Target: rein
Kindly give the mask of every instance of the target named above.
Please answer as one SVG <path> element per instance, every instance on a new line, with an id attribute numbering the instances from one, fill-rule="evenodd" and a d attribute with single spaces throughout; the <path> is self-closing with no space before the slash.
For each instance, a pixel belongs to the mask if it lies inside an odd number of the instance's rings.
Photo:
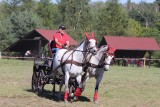
<path id="1" fill-rule="evenodd" d="M 92 68 L 103 68 L 104 67 L 104 65 L 111 65 L 105 62 L 105 58 L 108 57 L 109 55 L 113 55 L 113 53 L 109 53 L 107 52 L 108 55 L 107 56 L 104 56 L 105 52 L 103 52 L 103 55 L 101 59 L 98 59 L 95 55 L 96 58 L 99 61 L 99 64 L 97 65 L 89 62 L 87 64 L 89 67 L 92 67 Z M 92 56 L 91 57 L 92 57 Z M 103 60 L 104 60 L 104 61 Z M 103 62 L 102 62 L 103 61 Z"/>
<path id="2" fill-rule="evenodd" d="M 76 61 L 73 60 L 73 53 L 76 51 L 84 53 L 86 53 L 86 54 L 90 52 L 91 51 L 87 51 L 89 50 L 95 47 L 96 46 L 89 48 L 86 49 L 86 51 L 76 50 L 77 49 L 76 47 L 73 51 L 63 63 L 63 59 L 65 55 L 66 54 L 72 50 L 67 50 L 63 55 L 61 59 L 62 60 L 58 60 L 60 61 L 60 65 L 55 68 L 54 71 L 58 69 L 60 66 L 62 69 L 63 74 L 64 72 L 64 71 L 62 67 L 63 67 L 63 65 L 67 64 L 71 64 L 70 68 L 72 65 L 73 64 L 79 66 L 85 67 L 87 63 L 86 58 L 87 55 L 85 55 L 84 60 L 83 59 L 84 63 L 80 63 Z M 71 55 L 71 60 L 68 60 L 68 59 Z M 87 44 L 88 46 L 88 43 Z"/>

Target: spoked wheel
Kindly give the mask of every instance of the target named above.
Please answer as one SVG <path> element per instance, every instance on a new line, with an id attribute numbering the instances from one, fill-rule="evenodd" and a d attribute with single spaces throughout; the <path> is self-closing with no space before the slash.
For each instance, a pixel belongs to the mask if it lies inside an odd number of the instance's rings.
<path id="1" fill-rule="evenodd" d="M 37 82 L 37 77 L 35 73 L 33 73 L 32 76 L 32 80 L 31 85 L 33 93 L 34 92 L 36 92 L 38 85 L 37 84 L 38 80 Z"/>
<path id="2" fill-rule="evenodd" d="M 69 80 L 69 92 L 70 100 L 71 102 L 75 101 L 75 97 L 74 99 L 73 94 L 74 93 L 78 85 L 76 79 L 73 78 Z"/>
<path id="3" fill-rule="evenodd" d="M 76 82 L 76 78 L 71 78 L 69 81 L 69 91 L 70 93 L 74 93 L 78 85 L 77 80 Z"/>
<path id="4" fill-rule="evenodd" d="M 74 85 L 71 85 L 69 88 L 69 93 L 70 95 L 75 92 L 76 87 L 75 89 Z"/>
<path id="5" fill-rule="evenodd" d="M 45 83 L 44 79 L 45 75 L 43 70 L 41 70 L 43 69 L 39 70 L 38 79 L 38 88 L 37 89 L 38 95 L 42 95 L 44 88 Z"/>
<path id="6" fill-rule="evenodd" d="M 33 72 L 32 77 L 31 86 L 32 92 L 36 92 L 38 87 L 38 77 L 37 79 L 38 75 L 37 70 L 38 70 L 34 64 L 33 68 Z"/>

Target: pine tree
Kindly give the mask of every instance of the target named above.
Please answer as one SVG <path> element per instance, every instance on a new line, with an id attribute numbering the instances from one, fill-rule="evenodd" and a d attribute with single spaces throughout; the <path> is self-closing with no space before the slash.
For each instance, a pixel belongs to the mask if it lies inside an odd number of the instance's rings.
<path id="1" fill-rule="evenodd" d="M 83 32 L 86 31 L 90 32 L 92 27 L 91 26 L 92 17 L 91 16 L 89 4 L 89 0 L 60 0 L 59 5 L 59 10 L 61 14 L 60 20 L 63 21 L 59 24 L 65 24 L 67 27 L 67 29 L 69 33 L 70 34 L 74 35 L 74 37 L 76 36 L 75 40 L 76 39 L 78 40 L 82 38 L 83 38 Z"/>
<path id="2" fill-rule="evenodd" d="M 126 33 L 125 31 L 128 25 L 128 17 L 126 13 L 118 2 L 117 0 L 110 0 L 110 2 L 106 2 L 106 6 L 101 10 L 100 9 L 100 13 L 98 25 L 100 25 L 98 29 L 99 29 L 99 34 L 104 36 L 105 35 L 109 34 L 114 35 L 125 35 Z"/>
<path id="3" fill-rule="evenodd" d="M 57 19 L 58 15 L 58 13 L 57 15 L 58 11 L 56 5 L 53 5 L 51 2 L 51 0 L 41 0 L 38 2 L 38 6 L 37 11 L 36 11 L 39 16 L 43 19 L 43 23 L 45 26 L 51 28 L 49 29 L 55 28 L 56 25 L 53 24 L 54 21 L 56 24 L 56 22 L 58 18 Z"/>

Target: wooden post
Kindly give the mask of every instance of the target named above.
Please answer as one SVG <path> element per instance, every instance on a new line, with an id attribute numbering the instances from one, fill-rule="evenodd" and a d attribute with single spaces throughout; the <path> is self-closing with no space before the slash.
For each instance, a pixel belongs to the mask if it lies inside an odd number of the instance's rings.
<path id="1" fill-rule="evenodd" d="M 40 58 L 41 56 L 41 38 L 37 41 L 39 41 L 38 44 L 39 42 L 38 49 L 38 54 Z"/>
<path id="2" fill-rule="evenodd" d="M 151 61 L 150 63 L 151 59 L 150 61 L 152 52 L 150 50 L 149 52 L 149 67 L 150 69 L 150 65 Z"/>
<path id="3" fill-rule="evenodd" d="M 143 58 L 143 66 L 145 69 L 146 58 Z"/>
<path id="4" fill-rule="evenodd" d="M 41 48 L 42 44 L 41 37 L 35 37 L 34 39 L 38 41 L 39 42 L 35 44 L 37 44 L 37 50 L 38 48 L 37 52 L 38 50 L 37 54 L 38 52 L 38 57 L 41 57 Z"/>

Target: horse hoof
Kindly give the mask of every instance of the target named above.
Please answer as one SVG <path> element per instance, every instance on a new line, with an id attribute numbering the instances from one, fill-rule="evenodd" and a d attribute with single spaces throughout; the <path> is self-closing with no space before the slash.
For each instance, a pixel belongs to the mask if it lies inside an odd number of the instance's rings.
<path id="1" fill-rule="evenodd" d="M 74 97 L 74 94 L 72 93 L 71 92 L 70 97 Z"/>
<path id="2" fill-rule="evenodd" d="M 94 103 L 98 104 L 99 102 L 97 100 L 92 102 L 94 102 Z"/>
<path id="3" fill-rule="evenodd" d="M 73 99 L 75 100 L 73 101 L 78 101 L 78 97 L 75 96 Z"/>
<path id="4" fill-rule="evenodd" d="M 66 100 L 63 102 L 68 103 L 68 101 Z"/>

